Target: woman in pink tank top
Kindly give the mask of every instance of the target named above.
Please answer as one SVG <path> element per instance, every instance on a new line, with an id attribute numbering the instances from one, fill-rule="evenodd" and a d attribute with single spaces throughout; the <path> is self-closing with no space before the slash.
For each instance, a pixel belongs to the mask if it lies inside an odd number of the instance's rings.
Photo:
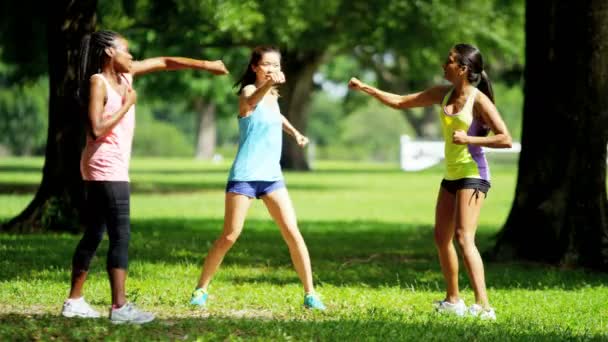
<path id="1" fill-rule="evenodd" d="M 111 284 L 112 304 L 110 311 L 110 320 L 114 323 L 145 323 L 154 319 L 154 315 L 140 310 L 126 301 L 125 290 L 128 262 L 128 247 L 130 236 L 130 216 L 129 163 L 135 123 L 135 104 L 138 96 L 132 86 L 133 77 L 139 75 L 156 71 L 187 69 L 204 70 L 216 75 L 223 75 L 229 73 L 221 61 L 208 61 L 179 57 L 158 57 L 135 62 L 128 49 L 128 40 L 113 31 L 97 31 L 85 37 L 82 42 L 79 75 L 80 86 L 77 93 L 86 108 L 87 122 L 87 142 L 82 154 L 80 167 L 85 189 L 85 209 L 83 213 L 85 232 L 77 247 L 72 260 L 72 274 L 70 295 L 63 305 L 62 315 L 68 317 L 99 317 L 99 313 L 84 300 L 83 289 L 90 263 L 107 229 L 109 240 L 107 260 L 107 270 Z"/>

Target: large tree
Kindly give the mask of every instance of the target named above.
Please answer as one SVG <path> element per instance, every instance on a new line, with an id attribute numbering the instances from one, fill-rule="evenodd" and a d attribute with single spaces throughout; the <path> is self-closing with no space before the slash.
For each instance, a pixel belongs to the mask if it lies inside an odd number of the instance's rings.
<path id="1" fill-rule="evenodd" d="M 49 113 L 48 134 L 42 180 L 38 190 L 33 200 L 22 213 L 0 227 L 0 230 L 22 231 L 55 230 L 77 230 L 80 226 L 77 215 L 82 196 L 82 186 L 79 171 L 80 154 L 84 144 L 83 117 L 74 97 L 78 52 L 81 40 L 84 35 L 93 31 L 95 26 L 97 0 L 63 0 L 54 2 L 38 20 L 46 22 L 46 39 L 48 43 L 49 105 Z M 32 39 L 37 38 L 20 35 L 20 39 Z"/>
<path id="2" fill-rule="evenodd" d="M 608 211 L 606 191 L 606 166 L 608 135 L 608 2 L 601 0 L 585 0 L 573 1 L 545 0 L 541 1 L 526 1 L 526 44 L 525 93 L 521 151 L 515 199 L 509 216 L 503 229 L 500 233 L 493 254 L 500 259 L 516 258 L 570 266 L 583 266 L 608 270 Z"/>

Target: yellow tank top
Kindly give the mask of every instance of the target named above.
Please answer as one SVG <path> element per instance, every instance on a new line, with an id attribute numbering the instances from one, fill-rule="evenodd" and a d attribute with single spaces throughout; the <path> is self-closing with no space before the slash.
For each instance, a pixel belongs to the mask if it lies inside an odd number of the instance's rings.
<path id="1" fill-rule="evenodd" d="M 443 99 L 441 109 L 439 113 L 445 145 L 444 149 L 446 166 L 444 178 L 447 180 L 455 180 L 463 178 L 478 178 L 490 181 L 490 170 L 483 150 L 481 146 L 469 145 L 460 145 L 452 143 L 453 133 L 457 130 L 463 130 L 470 136 L 487 136 L 489 130 L 487 126 L 473 115 L 473 107 L 478 90 L 476 87 L 468 97 L 463 107 L 458 113 L 450 114 L 446 114 L 445 107 L 453 91 L 453 87 L 448 92 Z"/>

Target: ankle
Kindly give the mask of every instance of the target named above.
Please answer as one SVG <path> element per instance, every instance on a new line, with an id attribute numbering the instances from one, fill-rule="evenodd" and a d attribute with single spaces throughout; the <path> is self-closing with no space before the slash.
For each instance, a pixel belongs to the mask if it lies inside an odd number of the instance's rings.
<path id="1" fill-rule="evenodd" d="M 456 304 L 460 301 L 460 297 L 457 295 L 455 296 L 446 296 L 445 301 L 450 303 L 452 304 Z"/>

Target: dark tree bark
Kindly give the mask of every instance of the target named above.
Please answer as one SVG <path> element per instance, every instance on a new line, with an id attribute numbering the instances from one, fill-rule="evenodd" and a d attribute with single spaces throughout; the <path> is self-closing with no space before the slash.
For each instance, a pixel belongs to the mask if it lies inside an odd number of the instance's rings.
<path id="1" fill-rule="evenodd" d="M 312 51 L 308 52 L 296 51 L 285 51 L 282 56 L 283 64 L 283 68 L 287 81 L 285 85 L 280 88 L 280 96 L 282 114 L 288 119 L 295 128 L 299 130 L 302 134 L 306 133 L 308 119 L 306 115 L 313 84 L 313 75 L 318 68 L 322 60 L 324 52 L 320 51 Z M 305 150 L 297 145 L 294 139 L 290 136 L 284 134 L 281 162 L 282 167 L 287 169 L 302 170 L 308 170 L 310 169 L 306 156 Z"/>
<path id="2" fill-rule="evenodd" d="M 522 139 L 516 194 L 510 214 L 491 254 L 498 259 L 522 259 L 568 266 L 580 266 L 608 270 L 608 213 L 606 190 L 606 164 L 608 136 L 608 2 L 601 0 L 585 0 L 573 1 L 545 0 L 541 1 L 526 1 L 526 49 L 525 92 Z"/>
<path id="3" fill-rule="evenodd" d="M 84 35 L 93 31 L 96 23 L 96 14 L 97 0 L 64 0 L 55 2 L 49 7 L 47 20 L 48 63 L 49 73 L 49 117 L 48 134 L 42 180 L 38 190 L 31 203 L 19 215 L 0 227 L 2 231 L 30 232 L 43 231 L 76 231 L 80 230 L 79 213 L 82 200 L 82 184 L 79 168 L 80 155 L 84 144 L 83 114 L 74 96 L 80 45 L 81 40 Z"/>

